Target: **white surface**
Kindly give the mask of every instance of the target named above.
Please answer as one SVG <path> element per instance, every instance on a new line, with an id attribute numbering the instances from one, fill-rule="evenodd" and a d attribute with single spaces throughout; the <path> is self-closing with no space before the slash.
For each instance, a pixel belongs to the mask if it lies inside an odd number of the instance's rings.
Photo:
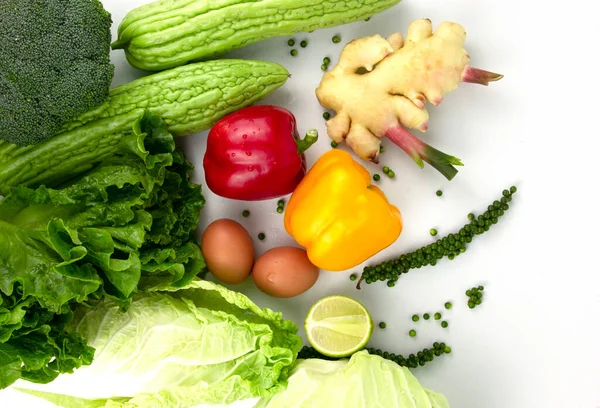
<path id="1" fill-rule="evenodd" d="M 393 290 L 379 282 L 356 292 L 345 273 L 323 273 L 317 285 L 302 296 L 288 300 L 274 300 L 258 292 L 250 282 L 233 288 L 247 294 L 259 305 L 281 311 L 300 325 L 310 305 L 323 296 L 336 293 L 350 295 L 365 303 L 376 321 L 386 321 L 386 330 L 376 328 L 370 345 L 401 353 L 413 353 L 439 339 L 452 346 L 453 353 L 414 371 L 424 385 L 445 394 L 454 408 L 600 408 L 599 336 L 600 296 L 597 207 L 597 137 L 595 101 L 598 89 L 595 39 L 600 35 L 598 25 L 592 22 L 593 4 L 583 0 L 553 5 L 548 1 L 508 2 L 488 0 L 408 0 L 368 21 L 294 37 L 298 41 L 307 37 L 310 45 L 291 58 L 285 37 L 263 42 L 230 54 L 237 57 L 270 60 L 282 63 L 293 73 L 286 86 L 262 102 L 285 106 L 297 116 L 301 133 L 317 126 L 322 140 L 306 154 L 310 165 L 329 147 L 320 108 L 313 92 L 321 77 L 320 60 L 329 55 L 334 64 L 343 45 L 333 45 L 330 37 L 341 32 L 343 43 L 358 36 L 406 31 L 409 21 L 428 16 L 436 26 L 445 19 L 461 23 L 468 33 L 466 46 L 474 66 L 506 74 L 503 80 L 488 87 L 464 84 L 447 96 L 440 107 L 430 107 L 430 130 L 421 138 L 439 149 L 460 157 L 466 165 L 451 183 L 429 167 L 422 171 L 402 152 L 388 143 L 381 162 L 395 169 L 398 179 L 391 181 L 383 177 L 382 188 L 403 213 L 406 227 L 398 242 L 372 259 L 371 264 L 430 242 L 429 229 L 436 226 L 441 236 L 463 225 L 467 212 L 483 210 L 505 187 L 515 184 L 520 188 L 509 213 L 489 233 L 475 239 L 464 256 L 404 275 Z M 206 190 L 207 203 L 199 230 L 215 219 L 225 217 L 241 220 L 254 236 L 264 230 L 268 239 L 256 243 L 259 253 L 276 245 L 294 244 L 282 229 L 282 216 L 276 213 L 276 200 L 248 204 L 219 199 Z M 181 139 L 192 161 L 197 165 L 196 182 L 204 183 L 201 170 L 206 134 Z M 435 321 L 412 323 L 411 314 L 441 311 L 446 300 L 453 300 L 454 308 L 445 314 L 451 326 L 444 330 Z M 50 405 L 8 390 L 0 393 L 0 406 L 42 408 Z M 113 33 L 126 12 L 145 1 L 103 0 L 114 19 Z M 117 83 L 128 81 L 139 75 L 118 51 L 113 53 Z M 464 290 L 478 284 L 486 285 L 484 305 L 473 311 L 466 308 Z M 245 207 L 252 211 L 251 217 L 243 220 L 239 214 Z M 406 334 L 413 327 L 419 332 L 414 340 Z M 441 199 L 434 195 L 439 187 L 445 192 Z"/>

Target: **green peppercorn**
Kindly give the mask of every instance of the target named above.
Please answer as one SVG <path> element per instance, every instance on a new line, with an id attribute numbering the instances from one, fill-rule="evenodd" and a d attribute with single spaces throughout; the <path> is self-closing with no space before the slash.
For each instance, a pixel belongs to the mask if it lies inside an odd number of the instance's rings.
<path id="1" fill-rule="evenodd" d="M 430 232 L 429 230 L 431 236 L 436 236 L 438 232 L 436 229 L 432 228 L 431 230 L 430 228 Z"/>
<path id="2" fill-rule="evenodd" d="M 300 44 L 300 45 L 302 48 L 306 48 L 306 47 L 308 43 L 306 40 L 302 40 Z"/>
<path id="3" fill-rule="evenodd" d="M 395 174 L 393 170 L 389 170 L 387 173 L 387 176 L 390 178 L 394 178 L 395 176 Z"/>
<path id="4" fill-rule="evenodd" d="M 325 120 L 329 120 L 331 116 L 329 112 L 324 112 L 323 115 L 322 115 Z"/>
<path id="5" fill-rule="evenodd" d="M 467 251 L 467 245 L 477 236 L 491 229 L 505 213 L 509 209 L 509 205 L 501 200 L 494 200 L 492 205 L 493 209 L 486 211 L 477 217 L 472 212 L 467 215 L 469 222 L 459 229 L 457 233 L 448 234 L 448 236 L 441 238 L 412 252 L 403 254 L 396 258 L 373 266 L 364 266 L 362 274 L 357 284 L 357 290 L 363 281 L 369 284 L 378 281 L 396 282 L 401 275 L 407 273 L 411 270 L 420 268 L 429 265 L 436 265 L 438 261 L 446 257 L 450 260 Z M 387 165 L 382 169 L 386 174 L 391 171 Z M 513 197 L 510 189 L 508 197 L 501 197 L 507 199 Z"/>
<path id="6" fill-rule="evenodd" d="M 412 316 L 412 321 L 414 322 L 418 322 L 419 320 L 419 316 L 415 314 L 415 315 Z"/>
<path id="7" fill-rule="evenodd" d="M 477 289 L 480 291 L 483 291 L 484 290 L 484 286 L 480 285 L 480 287 L 479 285 Z"/>
<path id="8" fill-rule="evenodd" d="M 278 212 L 276 213 L 282 214 L 284 212 L 284 208 L 282 207 L 278 207 L 276 211 Z"/>
<path id="9" fill-rule="evenodd" d="M 288 45 L 290 46 L 294 46 L 295 44 L 295 40 L 293 39 L 289 39 L 288 41 Z"/>
<path id="10" fill-rule="evenodd" d="M 245 210 L 242 212 L 242 216 L 247 218 L 248 216 L 249 218 L 250 212 L 249 210 Z"/>
<path id="11" fill-rule="evenodd" d="M 430 319 L 430 315 L 429 313 L 425 313 L 423 316 L 424 320 L 428 320 Z"/>
<path id="12" fill-rule="evenodd" d="M 480 298 L 478 298 L 475 302 L 476 305 L 481 305 L 482 303 L 482 299 Z"/>
<path id="13" fill-rule="evenodd" d="M 266 236 L 265 234 L 261 232 L 261 233 L 258 234 L 258 239 L 262 241 L 263 240 L 267 237 Z"/>
<path id="14" fill-rule="evenodd" d="M 410 330 L 409 333 L 410 337 L 415 337 L 417 333 L 415 330 Z"/>
<path id="15" fill-rule="evenodd" d="M 336 44 L 341 42 L 341 37 L 337 35 L 335 35 L 332 39 L 333 43 L 337 43 Z"/>
<path id="16" fill-rule="evenodd" d="M 321 70 L 323 71 L 327 71 L 328 67 L 328 65 L 326 64 L 322 64 L 321 66 Z"/>
<path id="17" fill-rule="evenodd" d="M 278 204 L 277 202 L 278 207 L 283 207 L 285 203 L 286 202 L 282 199 L 278 200 Z"/>
<path id="18" fill-rule="evenodd" d="M 390 170 L 391 169 L 387 166 L 384 166 L 382 170 L 384 174 L 388 174 Z"/>
<path id="19" fill-rule="evenodd" d="M 357 279 L 357 275 L 355 274 L 351 274 L 349 277 L 350 281 L 355 281 Z"/>
<path id="20" fill-rule="evenodd" d="M 510 189 L 510 193 L 513 194 L 517 192 L 517 187 L 515 186 L 511 186 Z"/>
<path id="21" fill-rule="evenodd" d="M 323 59 L 323 63 L 329 65 L 331 61 L 329 57 L 326 57 Z"/>
<path id="22" fill-rule="evenodd" d="M 290 55 L 295 57 L 296 55 L 297 57 L 298 51 L 296 49 L 292 49 L 290 52 Z"/>
<path id="23" fill-rule="evenodd" d="M 445 308 L 449 310 L 450 309 L 452 308 L 452 303 L 450 302 L 446 302 L 445 304 Z"/>
<path id="24" fill-rule="evenodd" d="M 475 306 L 475 302 L 469 301 L 468 303 L 468 307 L 472 309 L 475 308 L 476 304 Z"/>
<path id="25" fill-rule="evenodd" d="M 386 328 L 386 324 L 385 322 L 381 322 L 380 321 L 379 326 L 381 329 L 385 329 Z"/>
<path id="26" fill-rule="evenodd" d="M 332 141 L 330 144 L 332 148 L 335 148 L 339 145 L 334 141 Z"/>
<path id="27" fill-rule="evenodd" d="M 381 145 L 380 144 L 379 151 L 380 153 L 384 153 L 385 151 L 385 147 Z"/>
<path id="28" fill-rule="evenodd" d="M 436 320 L 440 320 L 441 318 L 441 313 L 437 312 L 434 315 L 434 319 Z"/>
<path id="29" fill-rule="evenodd" d="M 381 178 L 379 174 L 378 175 L 377 173 L 373 175 L 373 180 L 377 182 L 378 181 L 380 181 L 380 177 Z"/>
<path id="30" fill-rule="evenodd" d="M 441 190 L 437 190 L 436 193 L 437 196 L 439 197 L 443 195 L 443 192 Z"/>

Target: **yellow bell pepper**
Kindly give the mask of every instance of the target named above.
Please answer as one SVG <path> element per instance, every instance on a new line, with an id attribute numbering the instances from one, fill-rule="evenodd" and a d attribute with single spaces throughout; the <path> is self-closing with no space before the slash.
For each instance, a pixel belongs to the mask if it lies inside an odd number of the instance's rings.
<path id="1" fill-rule="evenodd" d="M 370 183 L 371 179 L 369 172 L 346 152 L 338 149 L 332 149 L 320 157 L 293 192 L 285 211 L 284 220 L 285 229 L 297 242 L 306 249 L 310 261 L 319 268 L 330 271 L 342 271 L 355 267 L 395 242 L 401 233 L 403 226 L 401 213 L 396 207 L 390 204 L 382 191 Z"/>

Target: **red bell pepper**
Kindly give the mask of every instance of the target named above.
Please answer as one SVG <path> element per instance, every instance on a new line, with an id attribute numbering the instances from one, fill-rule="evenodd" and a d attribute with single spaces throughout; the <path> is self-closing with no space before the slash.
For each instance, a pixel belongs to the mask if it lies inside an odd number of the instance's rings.
<path id="1" fill-rule="evenodd" d="M 304 151 L 317 141 L 317 131 L 310 131 L 303 140 L 299 139 L 295 116 L 289 111 L 278 106 L 263 105 L 244 108 L 223 118 L 215 124 L 209 133 L 203 163 L 207 187 L 214 193 L 225 198 L 248 201 L 265 200 L 291 194 L 306 174 L 306 163 Z"/>

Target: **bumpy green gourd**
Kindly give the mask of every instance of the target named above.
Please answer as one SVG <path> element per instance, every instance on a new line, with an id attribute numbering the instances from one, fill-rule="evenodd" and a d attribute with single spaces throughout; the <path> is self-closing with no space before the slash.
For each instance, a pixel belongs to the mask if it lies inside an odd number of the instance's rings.
<path id="1" fill-rule="evenodd" d="M 129 63 L 138 68 L 148 70 L 162 70 L 185 64 L 191 61 L 205 60 L 241 47 L 273 37 L 290 35 L 300 32 L 309 32 L 319 29 L 337 26 L 361 20 L 383 11 L 400 2 L 399 0 L 217 0 L 160 0 L 139 7 L 128 13 L 119 25 L 117 41 L 112 45 L 112 49 L 124 49 Z"/>
<path id="2" fill-rule="evenodd" d="M 147 110 L 161 117 L 167 125 L 169 132 L 175 136 L 185 136 L 209 129 L 216 122 L 227 115 L 260 100 L 283 85 L 289 77 L 288 71 L 280 64 L 261 61 L 224 59 L 187 65 L 141 78 L 114 88 L 110 91 L 108 100 L 99 107 L 84 114 L 64 127 L 62 132 L 48 141 L 34 146 L 19 147 L 0 140 L 0 194 L 6 194 L 10 187 L 19 184 L 35 187 L 42 184 L 52 186 L 88 170 L 105 159 L 119 153 L 123 149 L 128 149 L 121 142 L 124 136 L 131 132 L 131 125 Z"/>

